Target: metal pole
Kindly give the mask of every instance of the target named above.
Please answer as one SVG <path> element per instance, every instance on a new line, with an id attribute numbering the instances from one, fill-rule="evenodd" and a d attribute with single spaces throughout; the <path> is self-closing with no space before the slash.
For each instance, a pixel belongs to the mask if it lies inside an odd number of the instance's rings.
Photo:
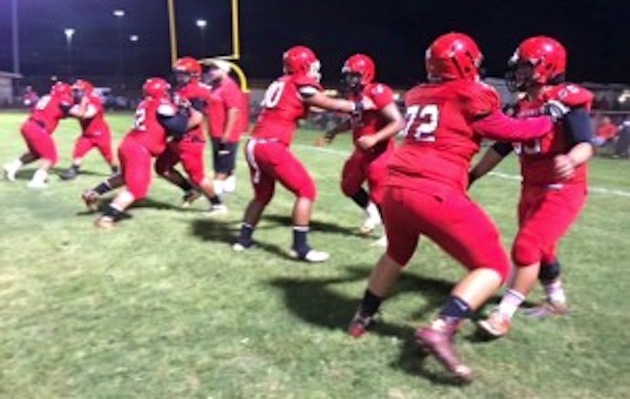
<path id="1" fill-rule="evenodd" d="M 19 75 L 20 71 L 20 63 L 19 40 L 18 11 L 17 0 L 12 0 L 12 23 L 13 55 L 13 72 Z"/>
<path id="2" fill-rule="evenodd" d="M 176 61 L 178 56 L 177 45 L 177 37 L 176 30 L 175 11 L 174 4 L 173 0 L 167 0 L 168 7 L 169 27 L 170 40 L 171 50 L 171 64 L 174 64 Z"/>

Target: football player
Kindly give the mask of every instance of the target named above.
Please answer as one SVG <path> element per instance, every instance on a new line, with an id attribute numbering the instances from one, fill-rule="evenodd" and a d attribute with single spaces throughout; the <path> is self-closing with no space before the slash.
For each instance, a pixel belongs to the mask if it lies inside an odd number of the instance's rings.
<path id="1" fill-rule="evenodd" d="M 375 72 L 375 64 L 369 56 L 362 54 L 354 54 L 346 60 L 342 69 L 342 83 L 346 98 L 356 101 L 364 96 L 370 98 L 375 103 L 375 109 L 347 119 L 326 133 L 325 140 L 331 143 L 337 134 L 352 129 L 355 150 L 346 162 L 342 171 L 341 186 L 342 192 L 366 212 L 366 218 L 361 228 L 362 233 L 369 233 L 377 226 L 381 224 L 380 206 L 387 174 L 387 162 L 395 147 L 394 137 L 404 126 L 404 120 L 395 102 L 393 90 L 385 84 L 374 82 Z M 378 242 L 385 246 L 386 236 L 384 235 Z M 363 183 L 367 180 L 369 193 L 363 187 Z"/>
<path id="2" fill-rule="evenodd" d="M 379 260 L 372 272 L 361 304 L 349 327 L 349 334 L 357 338 L 365 333 L 389 290 L 413 255 L 423 234 L 466 267 L 468 273 L 456 284 L 438 316 L 430 325 L 418 329 L 415 336 L 418 344 L 437 358 L 453 376 L 464 381 L 471 380 L 471 370 L 462 361 L 455 350 L 454 337 L 463 321 L 471 316 L 504 282 L 510 269 L 508 256 L 501 244 L 498 229 L 484 211 L 467 196 L 468 174 L 471 159 L 478 151 L 483 137 L 513 141 L 519 141 L 541 137 L 553 126 L 549 117 L 540 117 L 524 120 L 510 118 L 501 112 L 498 94 L 492 87 L 480 82 L 479 70 L 483 57 L 476 43 L 469 36 L 458 33 L 448 33 L 437 38 L 426 51 L 425 63 L 429 82 L 412 88 L 406 95 L 405 102 L 407 111 L 403 142 L 392 155 L 388 168 L 389 172 L 382 204 L 386 234 L 388 239 L 387 251 Z"/>
<path id="3" fill-rule="evenodd" d="M 191 125 L 185 135 L 171 138 L 166 149 L 157 159 L 155 165 L 156 172 L 167 180 L 183 190 L 183 206 L 188 206 L 199 196 L 199 192 L 203 193 L 210 203 L 210 208 L 207 213 L 211 215 L 219 215 L 227 212 L 227 208 L 215 191 L 212 180 L 205 172 L 204 163 L 205 140 L 202 127 L 203 117 L 211 94 L 210 88 L 200 82 L 202 69 L 200 64 L 196 59 L 189 57 L 184 57 L 176 60 L 173 70 L 177 84 L 175 91 L 175 102 L 185 106 L 190 105 L 200 117 L 196 120 L 191 121 Z M 188 180 L 174 168 L 180 161 L 188 176 Z"/>
<path id="4" fill-rule="evenodd" d="M 40 159 L 40 164 L 28 184 L 28 188 L 46 188 L 49 175 L 49 171 L 58 161 L 58 155 L 56 145 L 52 135 L 57 127 L 60 120 L 70 115 L 70 110 L 75 104 L 70 84 L 58 82 L 52 86 L 50 93 L 39 99 L 33 108 L 29 117 L 21 126 L 21 133 L 29 150 L 19 158 L 2 166 L 6 180 L 15 181 L 16 173 L 25 165 Z"/>
<path id="5" fill-rule="evenodd" d="M 516 114 L 521 117 L 539 114 L 544 104 L 557 110 L 560 115 L 571 110 L 541 138 L 522 142 L 514 146 L 504 143 L 497 143 L 488 150 L 483 158 L 471 171 L 471 180 L 477 179 L 487 173 L 515 148 L 520 158 L 523 181 L 518 211 L 519 229 L 512 247 L 512 259 L 516 268 L 514 276 L 497 309 L 488 318 L 477 323 L 481 331 L 493 337 L 501 337 L 509 332 L 513 316 L 539 278 L 546 293 L 547 304 L 532 311 L 536 315 L 565 314 L 567 310 L 565 294 L 560 279 L 560 264 L 557 258 L 558 243 L 579 215 L 585 204 L 587 195 L 587 161 L 594 155 L 591 143 L 593 134 L 588 113 L 593 98 L 593 94 L 578 85 L 564 82 L 566 69 L 566 52 L 561 43 L 549 37 L 538 36 L 529 38 L 521 43 L 509 62 L 510 69 L 507 80 L 513 90 L 526 94 L 516 103 Z"/>
<path id="6" fill-rule="evenodd" d="M 72 157 L 73 158 L 72 165 L 61 176 L 62 179 L 67 180 L 75 179 L 79 173 L 84 156 L 93 148 L 97 148 L 110 167 L 113 175 L 118 172 L 118 163 L 114 157 L 112 149 L 112 134 L 109 126 L 105 119 L 103 102 L 99 96 L 95 93 L 93 85 L 88 80 L 78 79 L 72 86 L 74 98 L 77 103 L 73 108 L 77 110 L 75 117 L 79 120 L 82 131 L 81 136 L 78 137 L 75 144 Z"/>
<path id="7" fill-rule="evenodd" d="M 122 218 L 124 211 L 136 201 L 145 198 L 148 192 L 151 181 L 152 170 L 151 166 L 152 158 L 159 156 L 166 148 L 167 142 L 167 136 L 182 137 L 189 128 L 190 113 L 194 115 L 198 111 L 191 107 L 187 110 L 182 110 L 172 102 L 169 91 L 171 86 L 163 79 L 159 78 L 150 78 L 144 83 L 143 88 L 144 99 L 138 106 L 135 113 L 134 125 L 131 131 L 126 135 L 118 148 L 118 154 L 121 164 L 121 174 L 112 176 L 92 189 L 84 192 L 82 198 L 88 208 L 93 211 L 97 210 L 100 196 L 112 190 L 125 185 L 126 189 L 118 194 L 95 222 L 96 227 L 107 229 L 111 228 Z"/>
<path id="8" fill-rule="evenodd" d="M 252 235 L 262 213 L 274 195 L 275 185 L 277 181 L 296 196 L 293 211 L 293 242 L 290 254 L 297 259 L 308 262 L 322 262 L 330 258 L 328 253 L 315 250 L 309 245 L 307 237 L 313 204 L 316 197 L 316 186 L 303 164 L 297 159 L 289 149 L 299 120 L 307 116 L 310 106 L 350 113 L 360 113 L 365 109 L 375 107 L 367 97 L 357 101 L 330 98 L 323 93 L 320 83 L 320 63 L 313 51 L 306 46 L 296 46 L 287 50 L 283 55 L 284 75 L 273 82 L 267 89 L 261 104 L 262 110 L 252 134 L 246 145 L 246 157 L 250 170 L 250 176 L 254 191 L 254 198 L 249 202 L 244 215 L 239 237 L 233 246 L 234 250 L 241 251 L 249 248 L 253 245 Z"/>
<path id="9" fill-rule="evenodd" d="M 213 91 L 207 108 L 209 132 L 212 140 L 213 163 L 214 167 L 214 182 L 215 190 L 220 194 L 224 192 L 234 192 L 236 184 L 236 177 L 234 173 L 238 145 L 241 135 L 248 130 L 247 96 L 243 93 L 236 82 L 229 76 L 230 66 L 227 62 L 220 60 L 213 60 L 206 75 L 207 81 Z"/>

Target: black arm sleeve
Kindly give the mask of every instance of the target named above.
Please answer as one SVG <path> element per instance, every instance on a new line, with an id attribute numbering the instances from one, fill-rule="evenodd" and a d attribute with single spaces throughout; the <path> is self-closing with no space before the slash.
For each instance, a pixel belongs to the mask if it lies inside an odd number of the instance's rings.
<path id="1" fill-rule="evenodd" d="M 188 119 L 183 113 L 179 112 L 172 116 L 168 116 L 158 115 L 158 119 L 159 123 L 163 126 L 169 136 L 176 138 L 180 138 L 184 136 L 187 131 Z"/>
<path id="2" fill-rule="evenodd" d="M 590 118 L 585 108 L 583 107 L 573 109 L 565 115 L 562 121 L 566 137 L 573 146 L 583 142 L 591 143 L 594 136 Z"/>
<path id="3" fill-rule="evenodd" d="M 513 146 L 510 142 L 506 142 L 496 141 L 491 147 L 494 151 L 498 153 L 501 157 L 505 157 L 510 154 L 513 150 Z"/>
<path id="4" fill-rule="evenodd" d="M 60 103 L 60 105 L 59 106 L 62 111 L 64 115 L 68 115 L 70 110 L 72 107 L 72 105 L 70 104 Z"/>
<path id="5" fill-rule="evenodd" d="M 190 101 L 192 108 L 193 108 L 199 112 L 204 113 L 205 113 L 206 103 L 203 99 L 199 98 L 191 98 Z"/>

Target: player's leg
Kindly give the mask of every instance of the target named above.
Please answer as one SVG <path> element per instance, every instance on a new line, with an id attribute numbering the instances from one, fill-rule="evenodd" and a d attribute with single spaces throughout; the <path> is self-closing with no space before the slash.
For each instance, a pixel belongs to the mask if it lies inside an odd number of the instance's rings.
<path id="1" fill-rule="evenodd" d="M 27 185 L 30 188 L 46 188 L 49 176 L 49 171 L 58 161 L 58 155 L 56 145 L 51 135 L 47 133 L 44 133 L 30 138 L 29 147 L 32 153 L 39 155 L 39 166 L 31 179 Z"/>
<path id="2" fill-rule="evenodd" d="M 568 311 L 567 299 L 561 277 L 561 265 L 556 255 L 556 246 L 548 253 L 544 253 L 541 262 L 538 278 L 543 287 L 546 301 L 545 305 L 537 306 L 527 311 L 527 315 L 537 318 L 545 318 L 554 315 L 566 315 Z"/>
<path id="3" fill-rule="evenodd" d="M 226 143 L 225 148 L 226 154 L 222 156 L 221 165 L 221 169 L 225 172 L 225 177 L 223 181 L 223 186 L 224 192 L 229 193 L 233 193 L 236 189 L 236 174 L 235 176 L 236 159 L 238 152 L 238 143 Z M 218 175 L 216 178 L 219 179 Z"/>
<path id="4" fill-rule="evenodd" d="M 469 271 L 454 287 L 436 319 L 428 326 L 418 329 L 416 337 L 420 345 L 432 353 L 454 375 L 465 380 L 471 380 L 471 371 L 460 359 L 455 349 L 454 338 L 461 324 L 486 302 L 496 291 L 508 276 L 510 267 L 507 254 L 501 245 L 498 229 L 482 209 L 459 193 L 443 195 L 429 195 L 433 200 L 420 205 L 425 214 L 419 229 L 439 246 L 465 266 Z"/>
<path id="5" fill-rule="evenodd" d="M 29 150 L 16 159 L 3 165 L 4 178 L 10 181 L 15 181 L 17 172 L 25 165 L 29 164 L 39 159 L 40 155 L 35 152 L 35 148 L 31 144 L 32 141 L 36 140 L 39 135 L 48 134 L 44 128 L 32 121 L 28 120 L 21 126 L 21 134 Z"/>
<path id="6" fill-rule="evenodd" d="M 366 174 L 369 190 L 370 199 L 378 213 L 378 216 L 382 219 L 381 204 L 383 200 L 383 195 L 388 174 L 387 164 L 391 152 L 385 152 L 366 164 Z M 375 245 L 386 246 L 387 244 L 387 237 L 385 233 L 376 241 Z"/>
<path id="7" fill-rule="evenodd" d="M 273 197 L 275 190 L 275 178 L 261 169 L 261 165 L 268 163 L 267 154 L 265 151 L 256 151 L 257 144 L 254 140 L 250 140 L 246 147 L 246 159 L 248 163 L 250 174 L 250 179 L 254 193 L 254 197 L 249 203 L 246 208 L 242 222 L 238 239 L 233 245 L 233 250 L 240 251 L 250 248 L 253 244 L 253 235 L 256 227 L 264 210 Z"/>
<path id="8" fill-rule="evenodd" d="M 145 198 L 148 192 L 151 181 L 151 162 L 152 158 L 149 152 L 143 147 L 133 141 L 129 141 L 122 144 L 119 152 L 121 161 L 123 165 L 122 175 L 126 189 L 119 193 L 110 204 L 108 204 L 101 217 L 96 220 L 95 225 L 100 228 L 112 228 L 122 217 L 126 209 L 130 207 L 134 202 Z M 115 176 L 115 178 L 120 178 L 120 176 Z"/>
<path id="9" fill-rule="evenodd" d="M 316 196 L 316 188 L 313 180 L 303 165 L 287 148 L 280 144 L 272 144 L 267 147 L 276 152 L 275 161 L 272 165 L 273 169 L 270 173 L 288 190 L 292 192 L 296 198 L 294 204 L 292 215 L 293 225 L 293 243 L 291 249 L 291 255 L 298 259 L 309 262 L 323 262 L 329 258 L 329 254 L 325 252 L 315 250 L 308 244 L 308 235 L 310 228 L 310 223 L 313 206 Z"/>
<path id="10" fill-rule="evenodd" d="M 204 165 L 204 153 L 205 143 L 183 143 L 180 147 L 180 156 L 182 164 L 190 180 L 208 200 L 210 204 L 208 215 L 221 215 L 227 213 L 227 208 L 219 196 L 215 192 L 212 180 L 206 175 Z"/>
<path id="11" fill-rule="evenodd" d="M 362 186 L 366 179 L 366 174 L 364 173 L 363 156 L 360 152 L 355 152 L 345 163 L 342 172 L 341 185 L 341 189 L 344 194 L 355 202 L 365 213 L 366 217 L 361 227 L 361 232 L 367 234 L 373 231 L 376 227 L 382 223 L 380 212 L 375 204 L 370 199 L 370 195 Z"/>
<path id="12" fill-rule="evenodd" d="M 365 334 L 367 330 L 372 324 L 381 304 L 387 296 L 391 287 L 398 279 L 403 269 L 413 255 L 418 244 L 419 234 L 413 213 L 408 210 L 408 205 L 402 199 L 401 189 L 389 187 L 385 192 L 382 204 L 384 212 L 387 216 L 385 220 L 387 234 L 389 235 L 387 252 L 381 257 L 371 272 L 366 289 L 359 307 L 348 328 L 348 333 L 354 337 L 359 337 Z"/>
<path id="13" fill-rule="evenodd" d="M 73 151 L 72 158 L 72 163 L 70 167 L 60 175 L 63 180 L 72 180 L 76 178 L 80 172 L 80 168 L 84 157 L 94 146 L 94 141 L 90 138 L 82 135 L 77 138 Z"/>
<path id="14" fill-rule="evenodd" d="M 193 184 L 174 168 L 180 161 L 180 151 L 179 147 L 180 143 L 174 142 L 170 142 L 167 146 L 166 150 L 157 157 L 154 166 L 155 172 L 167 181 L 181 189 L 183 193 L 182 196 L 182 207 L 189 207 L 195 200 L 201 197 L 201 194 L 195 189 Z"/>
<path id="15" fill-rule="evenodd" d="M 567 187 L 559 191 L 554 190 L 534 191 L 523 195 L 535 198 L 527 201 L 530 205 L 529 212 L 525 213 L 521 212 L 524 217 L 514 242 L 512 250 L 512 257 L 516 268 L 515 273 L 498 307 L 487 319 L 478 323 L 482 331 L 493 337 L 500 337 L 509 333 L 512 318 L 518 309 L 526 299 L 538 280 L 544 254 L 556 246 L 560 239 L 568 230 L 579 214 L 584 204 L 586 197 L 586 191 L 583 186 Z"/>
<path id="16" fill-rule="evenodd" d="M 101 155 L 110 167 L 112 174 L 117 174 L 119 171 L 119 165 L 118 161 L 114 155 L 112 149 L 112 136 L 111 131 L 106 131 L 100 138 L 96 139 L 95 144 Z"/>
<path id="17" fill-rule="evenodd" d="M 214 179 L 213 183 L 215 191 L 218 195 L 222 195 L 225 190 L 224 184 L 225 180 L 225 172 L 220 171 L 223 167 L 225 151 L 223 148 L 224 146 L 219 138 L 213 137 L 211 139 L 211 148 L 212 154 L 214 175 Z"/>

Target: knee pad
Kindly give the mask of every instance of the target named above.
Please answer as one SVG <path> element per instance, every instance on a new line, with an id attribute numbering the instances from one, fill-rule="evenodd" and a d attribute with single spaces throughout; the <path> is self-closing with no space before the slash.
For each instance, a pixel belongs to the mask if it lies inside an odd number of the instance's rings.
<path id="1" fill-rule="evenodd" d="M 559 262 L 555 261 L 556 262 L 545 263 L 541 264 L 538 277 L 540 282 L 544 284 L 551 282 L 555 280 L 560 276 L 561 272 L 561 266 Z"/>
<path id="2" fill-rule="evenodd" d="M 512 248 L 512 259 L 517 267 L 529 266 L 530 265 L 539 262 L 541 258 L 540 240 L 533 234 L 525 231 L 518 234 Z"/>

